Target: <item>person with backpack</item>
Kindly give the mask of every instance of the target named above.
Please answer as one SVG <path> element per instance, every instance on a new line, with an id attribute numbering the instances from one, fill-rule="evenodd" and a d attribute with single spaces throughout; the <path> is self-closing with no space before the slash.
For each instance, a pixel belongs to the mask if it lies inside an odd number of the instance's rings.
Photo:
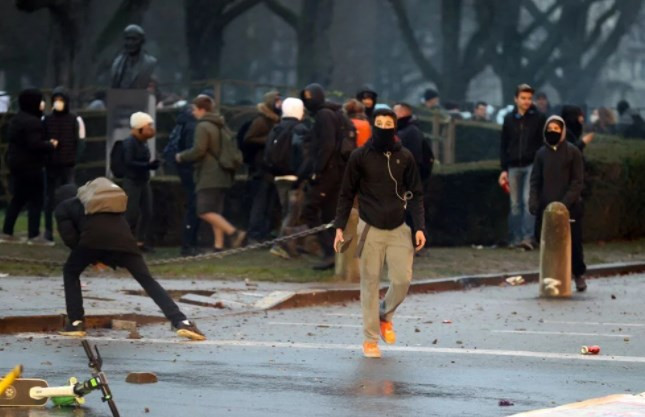
<path id="1" fill-rule="evenodd" d="M 74 170 L 78 157 L 85 145 L 85 126 L 82 118 L 70 112 L 70 96 L 63 87 L 58 87 L 53 90 L 51 101 L 53 112 L 44 117 L 45 137 L 58 140 L 59 145 L 55 151 L 50 154 L 46 161 L 45 188 L 45 239 L 53 242 L 53 221 L 54 199 L 55 190 L 62 185 L 74 182 Z"/>
<path id="2" fill-rule="evenodd" d="M 308 151 L 307 170 L 301 171 L 300 180 L 308 180 L 302 217 L 303 221 L 310 227 L 316 227 L 322 224 L 329 223 L 334 219 L 340 186 L 347 159 L 352 150 L 356 148 L 356 131 L 353 124 L 344 113 L 339 105 L 326 101 L 325 92 L 322 86 L 314 83 L 307 86 L 300 94 L 306 108 L 314 119 L 311 140 Z M 323 253 L 323 258 L 321 263 L 314 266 L 314 270 L 324 270 L 333 269 L 335 265 L 335 258 L 333 246 L 333 229 L 328 231 L 321 232 L 318 237 Z"/>
<path id="3" fill-rule="evenodd" d="M 392 321 L 396 310 L 406 297 L 412 277 L 414 253 L 422 249 L 426 243 L 423 198 L 423 188 L 414 157 L 396 138 L 397 117 L 393 111 L 385 109 L 376 110 L 374 114 L 373 135 L 368 143 L 351 154 L 343 179 L 335 223 L 336 231 L 334 247 L 338 253 L 347 247 L 344 233 L 356 196 L 358 196 L 359 220 L 357 234 L 357 254 L 359 258 L 361 285 L 360 294 L 364 334 L 363 353 L 365 357 L 378 358 L 381 354 L 378 344 L 379 335 L 388 344 L 395 344 L 396 338 Z M 390 286 L 382 301 L 379 300 L 381 278 L 384 265 L 387 265 Z M 411 212 L 412 226 L 405 224 L 406 212 Z"/>
<path id="4" fill-rule="evenodd" d="M 179 253 L 183 256 L 193 256 L 198 255 L 197 242 L 200 220 L 197 215 L 196 202 L 196 194 L 194 176 L 194 168 L 192 163 L 177 163 L 175 159 L 175 155 L 193 147 L 195 128 L 198 120 L 192 115 L 192 107 L 180 113 L 177 119 L 177 122 L 170 135 L 168 144 L 164 150 L 164 158 L 167 164 L 171 164 L 175 165 L 183 189 L 186 196 L 186 211 L 184 217 L 181 249 Z M 211 89 L 206 89 L 197 96 L 207 97 L 213 99 Z"/>
<path id="5" fill-rule="evenodd" d="M 137 112 L 132 114 L 130 119 L 131 135 L 123 141 L 122 147 L 124 168 L 123 187 L 128 197 L 128 206 L 126 212 L 126 217 L 133 233 L 137 238 L 139 248 L 145 252 L 153 250 L 145 244 L 152 216 L 153 198 L 150 183 L 150 171 L 160 168 L 160 160 L 151 160 L 151 156 L 147 141 L 155 136 L 154 120 L 149 114 L 142 112 Z"/>
<path id="6" fill-rule="evenodd" d="M 361 147 L 371 138 L 371 125 L 366 114 L 364 105 L 358 99 L 349 99 L 343 104 L 343 109 L 354 125 L 357 133 L 357 147 Z"/>
<path id="7" fill-rule="evenodd" d="M 55 209 L 55 216 L 59 233 L 64 243 L 71 251 L 63 268 L 64 285 L 67 314 L 64 327 L 59 333 L 66 336 L 85 337 L 86 333 L 84 320 L 85 316 L 81 287 L 80 276 L 89 265 L 102 263 L 113 268 L 121 267 L 127 269 L 164 313 L 179 336 L 198 341 L 205 340 L 203 333 L 182 313 L 177 305 L 168 294 L 151 275 L 138 247 L 136 240 L 124 216 L 128 197 L 122 189 L 106 178 L 101 177 L 89 182 L 78 190 L 74 184 L 64 185 L 55 192 L 58 203 Z"/>
<path id="8" fill-rule="evenodd" d="M 241 247 L 244 243 L 246 236 L 246 232 L 236 229 L 223 215 L 226 191 L 233 185 L 235 171 L 243 164 L 242 155 L 231 133 L 226 127 L 224 119 L 221 115 L 214 113 L 214 101 L 208 97 L 199 96 L 192 101 L 192 114 L 198 121 L 195 129 L 194 142 L 192 148 L 176 154 L 176 163 L 192 162 L 194 167 L 197 197 L 197 215 L 211 226 L 214 236 L 214 251 L 218 252 L 224 250 L 224 237 L 228 236 L 233 248 Z"/>
<path id="9" fill-rule="evenodd" d="M 280 118 L 282 99 L 278 91 L 272 91 L 265 94 L 263 103 L 257 104 L 258 114 L 252 121 L 244 137 L 244 146 L 251 152 L 249 168 L 251 194 L 253 198 L 248 228 L 248 237 L 253 242 L 259 242 L 265 239 L 271 234 L 273 213 L 277 205 L 277 196 L 273 176 L 265 169 L 264 160 L 265 148 L 269 133 L 274 126 L 279 122 Z"/>
<path id="10" fill-rule="evenodd" d="M 19 106 L 19 111 L 11 120 L 7 131 L 8 141 L 7 160 L 9 168 L 12 199 L 7 208 L 0 242 L 9 243 L 22 243 L 22 239 L 14 235 L 14 227 L 21 210 L 26 206 L 28 207 L 28 244 L 51 246 L 53 242 L 47 240 L 40 236 L 40 217 L 43 206 L 44 188 L 44 176 L 43 172 L 46 156 L 55 150 L 58 145 L 57 139 L 46 139 L 41 121 L 44 105 L 42 93 L 36 89 L 26 89 L 20 93 L 18 100 Z"/>
<path id="11" fill-rule="evenodd" d="M 304 105 L 301 99 L 295 98 L 286 98 L 282 104 L 282 115 L 281 120 L 269 133 L 264 156 L 264 165 L 269 173 L 274 176 L 276 189 L 281 207 L 282 223 L 279 235 L 283 237 L 286 228 L 296 226 L 295 222 L 299 216 L 290 212 L 290 201 L 300 201 L 299 196 L 302 192 L 298 183 L 298 173 L 302 166 L 304 158 L 304 145 L 308 141 L 309 129 L 302 121 L 304 114 Z M 270 251 L 273 255 L 287 259 L 298 256 L 288 245 L 274 245 Z"/>

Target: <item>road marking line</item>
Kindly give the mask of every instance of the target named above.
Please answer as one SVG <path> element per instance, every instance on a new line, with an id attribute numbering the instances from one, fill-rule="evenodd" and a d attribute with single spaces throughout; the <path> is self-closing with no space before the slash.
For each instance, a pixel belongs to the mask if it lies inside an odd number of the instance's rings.
<path id="1" fill-rule="evenodd" d="M 324 313 L 325 316 L 346 317 L 355 317 L 362 318 L 362 314 L 354 313 Z M 395 314 L 395 318 L 408 319 L 416 319 L 418 320 L 423 319 L 426 317 L 417 316 L 403 315 Z"/>
<path id="2" fill-rule="evenodd" d="M 468 355 L 514 357 L 543 359 L 589 361 L 606 362 L 645 363 L 645 357 L 623 356 L 588 355 L 565 353 L 480 349 L 468 349 L 413 346 L 384 346 L 380 349 L 384 351 L 418 353 Z M 110 337 L 89 337 L 83 338 L 93 342 L 117 342 L 131 344 L 154 344 L 204 346 L 263 348 L 305 349 L 320 350 L 334 350 L 361 351 L 361 345 L 288 342 L 256 341 L 236 340 L 208 340 L 200 342 L 196 342 L 180 339 L 130 339 Z M 12 336 L 18 339 L 45 339 L 59 341 L 67 340 L 75 342 L 79 339 L 57 335 L 36 333 L 23 333 Z"/>
<path id="3" fill-rule="evenodd" d="M 600 322 L 587 322 L 565 321 L 552 321 L 544 320 L 543 323 L 552 324 L 559 324 L 582 325 L 591 325 L 608 326 L 631 327 L 645 327 L 645 324 L 639 323 L 622 323 Z"/>
<path id="4" fill-rule="evenodd" d="M 292 326 L 309 326 L 325 328 L 331 328 L 335 327 L 342 328 L 362 328 L 362 325 L 348 324 L 322 323 L 286 322 L 270 322 L 267 324 L 271 325 Z"/>
<path id="5" fill-rule="evenodd" d="M 582 336 L 605 337 L 613 337 L 620 338 L 633 337 L 628 334 L 609 334 L 587 333 L 567 332 L 545 331 L 518 330 L 491 330 L 491 332 L 496 333 L 526 334 L 547 335 L 573 336 Z"/>

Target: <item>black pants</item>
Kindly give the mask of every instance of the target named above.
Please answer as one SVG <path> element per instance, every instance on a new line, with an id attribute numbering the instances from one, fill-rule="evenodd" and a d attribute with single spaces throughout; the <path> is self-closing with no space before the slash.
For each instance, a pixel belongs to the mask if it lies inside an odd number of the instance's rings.
<path id="1" fill-rule="evenodd" d="M 67 313 L 70 321 L 83 320 L 84 316 L 83 300 L 81 291 L 80 276 L 87 266 L 99 262 L 103 263 L 112 267 L 122 267 L 128 270 L 145 291 L 160 308 L 164 314 L 171 322 L 175 326 L 186 318 L 177 305 L 155 279 L 151 276 L 142 255 L 123 252 L 90 249 L 77 247 L 70 254 L 63 268 L 64 284 Z"/>
<path id="2" fill-rule="evenodd" d="M 138 242 L 145 242 L 147 236 L 152 215 L 152 193 L 149 181 L 136 181 L 126 178 L 123 181 L 123 188 L 128 197 L 128 201 L 126 211 L 126 218 L 131 228 L 132 232 L 137 238 Z"/>
<path id="3" fill-rule="evenodd" d="M 302 214 L 302 219 L 310 228 L 331 222 L 335 218 L 340 188 L 340 178 L 333 178 L 329 176 L 324 178 L 322 182 L 308 187 L 305 193 L 305 201 Z M 329 229 L 318 234 L 318 238 L 324 252 L 324 257 L 329 257 L 334 255 L 333 244 L 335 233 L 335 229 Z"/>
<path id="4" fill-rule="evenodd" d="M 587 268 L 584 259 L 582 231 L 582 214 L 573 219 L 574 221 L 570 223 L 571 237 L 571 248 L 572 274 L 575 276 L 581 276 L 585 274 Z M 543 212 L 541 211 L 536 215 L 535 234 L 536 241 L 540 242 Z"/>
<path id="5" fill-rule="evenodd" d="M 12 198 L 7 209 L 3 229 L 3 233 L 10 235 L 14 235 L 14 228 L 17 218 L 26 204 L 28 208 L 28 237 L 33 238 L 38 236 L 40 232 L 40 218 L 43 206 L 44 188 L 43 170 L 28 173 L 18 172 L 11 172 L 10 183 L 12 194 Z"/>
<path id="6" fill-rule="evenodd" d="M 197 214 L 195 185 L 193 167 L 191 166 L 186 168 L 182 167 L 178 168 L 178 172 L 180 180 L 186 196 L 186 211 L 184 219 L 182 238 L 182 248 L 185 249 L 193 248 L 197 246 L 198 229 L 199 228 L 200 220 Z"/>
<path id="7" fill-rule="evenodd" d="M 50 240 L 53 240 L 53 214 L 55 207 L 55 192 L 60 186 L 73 183 L 74 181 L 74 167 L 46 167 L 45 172 L 45 198 L 44 202 L 45 222 L 45 237 Z"/>
<path id="8" fill-rule="evenodd" d="M 252 179 L 251 188 L 251 192 L 253 199 L 248 228 L 249 239 L 262 240 L 268 238 L 273 228 L 273 221 L 275 218 L 274 214 L 278 204 L 278 197 L 276 188 L 272 177 L 267 175 L 262 175 L 259 177 Z"/>

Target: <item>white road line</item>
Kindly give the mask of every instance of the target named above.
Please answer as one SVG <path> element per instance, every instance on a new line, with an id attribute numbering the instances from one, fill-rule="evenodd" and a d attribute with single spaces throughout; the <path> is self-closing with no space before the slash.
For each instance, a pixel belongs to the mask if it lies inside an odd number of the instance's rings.
<path id="1" fill-rule="evenodd" d="M 354 313 L 324 313 L 325 316 L 344 317 L 353 317 L 362 318 L 362 314 Z M 397 319 L 405 319 L 418 320 L 426 318 L 424 317 L 418 316 L 402 315 L 396 314 L 395 317 Z"/>
<path id="2" fill-rule="evenodd" d="M 380 350 L 394 352 L 422 353 L 431 354 L 444 354 L 486 356 L 519 357 L 524 358 L 605 362 L 645 363 L 645 357 L 629 356 L 583 355 L 578 354 L 503 350 L 446 348 L 413 346 L 383 346 Z M 338 344 L 257 341 L 227 340 L 208 340 L 200 342 L 193 342 L 181 339 L 144 339 L 132 340 L 123 338 L 107 337 L 85 337 L 86 340 L 94 342 L 115 342 L 144 345 L 149 344 L 202 346 L 261 348 L 273 348 L 298 349 L 361 351 L 360 345 Z M 12 336 L 18 339 L 45 339 L 59 341 L 75 341 L 79 339 L 56 335 L 36 333 L 23 333 Z"/>
<path id="3" fill-rule="evenodd" d="M 322 323 L 298 322 L 269 322 L 268 325 L 292 326 L 304 326 L 326 328 L 335 328 L 333 327 L 342 328 L 362 328 L 362 325 L 348 324 Z"/>
<path id="4" fill-rule="evenodd" d="M 524 334 L 548 335 L 571 336 L 581 336 L 604 337 L 629 338 L 633 336 L 626 334 L 609 334 L 587 333 L 568 332 L 546 331 L 517 330 L 493 330 L 490 332 L 497 333 Z"/>
<path id="5" fill-rule="evenodd" d="M 543 323 L 550 324 L 556 324 L 579 325 L 586 325 L 607 326 L 630 327 L 645 327 L 645 324 L 641 323 L 622 323 L 600 322 L 587 322 L 565 321 L 552 321 L 544 320 Z"/>

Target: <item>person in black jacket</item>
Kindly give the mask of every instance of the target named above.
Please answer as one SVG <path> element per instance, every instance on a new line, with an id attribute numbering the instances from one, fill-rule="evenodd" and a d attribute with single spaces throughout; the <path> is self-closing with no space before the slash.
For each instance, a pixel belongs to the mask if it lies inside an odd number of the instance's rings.
<path id="1" fill-rule="evenodd" d="M 413 113 L 413 107 L 406 103 L 398 103 L 394 106 L 393 110 L 397 116 L 397 135 L 401 142 L 402 146 L 409 150 L 414 157 L 418 167 L 422 182 L 425 184 L 431 175 L 434 161 L 434 156 L 430 141 L 426 139 L 423 133 L 417 124 L 417 120 Z"/>
<path id="2" fill-rule="evenodd" d="M 124 140 L 123 146 L 124 150 L 124 161 L 126 169 L 123 181 L 123 187 L 128 196 L 128 204 L 126 214 L 126 218 L 133 232 L 137 237 L 139 247 L 144 251 L 152 250 L 145 243 L 152 214 L 152 191 L 150 187 L 150 171 L 159 169 L 160 161 L 155 159 L 151 162 L 151 156 L 147 141 L 155 136 L 154 121 L 150 115 L 142 112 L 138 112 L 131 115 L 130 122 L 132 130 L 131 136 Z"/>
<path id="3" fill-rule="evenodd" d="M 370 121 L 373 119 L 373 115 L 378 98 L 378 94 L 371 88 L 367 86 L 365 86 L 356 93 L 356 99 L 360 101 L 365 107 L 365 113 Z"/>
<path id="4" fill-rule="evenodd" d="M 572 272 L 574 276 L 577 290 L 584 291 L 587 286 L 583 275 L 586 271 L 584 260 L 582 241 L 582 230 L 583 204 L 581 196 L 584 179 L 584 166 L 582 154 L 578 147 L 567 140 L 565 121 L 561 117 L 553 116 L 546 121 L 543 135 L 545 145 L 536 154 L 530 184 L 529 211 L 536 216 L 536 225 L 535 232 L 536 238 L 540 237 L 542 217 L 543 212 L 550 203 L 557 201 L 563 203 L 569 211 L 571 220 L 571 242 Z"/>
<path id="5" fill-rule="evenodd" d="M 300 180 L 308 180 L 302 217 L 304 222 L 310 227 L 314 227 L 331 222 L 334 218 L 340 185 L 345 166 L 339 151 L 338 144 L 341 122 L 337 113 L 341 106 L 326 101 L 324 88 L 318 84 L 310 84 L 300 94 L 306 108 L 314 119 L 311 137 L 307 152 L 307 169 L 300 172 Z M 334 268 L 333 232 L 323 232 L 318 235 L 323 252 L 323 259 L 321 264 L 314 266 L 315 270 L 325 270 Z"/>
<path id="6" fill-rule="evenodd" d="M 380 351 L 377 344 L 379 336 L 388 344 L 394 343 L 396 339 L 392 323 L 393 314 L 407 294 L 412 277 L 412 267 L 415 249 L 419 251 L 426 244 L 422 185 L 414 156 L 396 140 L 396 115 L 389 109 L 381 109 L 374 112 L 373 136 L 366 145 L 352 152 L 344 175 L 335 222 L 336 232 L 334 247 L 338 252 L 345 241 L 343 230 L 346 227 L 355 196 L 358 195 L 359 216 L 357 253 L 360 259 L 361 297 L 364 331 L 363 353 L 367 357 L 380 357 Z M 384 264 L 387 264 L 390 286 L 383 300 L 379 304 L 379 291 L 381 274 Z M 406 210 L 410 212 L 412 220 L 412 228 L 405 223 Z"/>
<path id="7" fill-rule="evenodd" d="M 14 228 L 16 220 L 24 206 L 28 205 L 28 244 L 52 245 L 53 244 L 40 236 L 40 217 L 43 206 L 44 188 L 44 176 L 43 171 L 46 155 L 54 151 L 58 145 L 58 141 L 54 139 L 46 140 L 41 119 L 44 106 L 42 93 L 36 89 L 28 89 L 21 92 L 19 96 L 19 111 L 11 121 L 8 130 L 8 139 L 9 143 L 7 157 L 9 167 L 12 198 L 7 209 L 3 227 L 3 233 L 0 237 L 0 242 L 17 243 L 22 241 L 14 235 Z"/>
<path id="8" fill-rule="evenodd" d="M 65 184 L 74 183 L 74 168 L 76 164 L 78 155 L 82 150 L 85 137 L 85 129 L 82 119 L 78 116 L 70 112 L 70 98 L 64 87 L 58 87 L 53 90 L 52 99 L 53 112 L 44 118 L 45 134 L 46 138 L 56 139 L 59 143 L 57 149 L 49 155 L 46 162 L 45 201 L 45 236 L 47 240 L 53 241 L 53 221 L 54 199 L 55 190 Z"/>
<path id="9" fill-rule="evenodd" d="M 594 139 L 594 132 L 590 133 L 584 134 L 584 115 L 583 111 L 580 107 L 573 105 L 566 105 L 562 107 L 561 116 L 566 126 L 566 140 L 578 147 L 581 152 L 584 151 L 585 147 Z"/>
<path id="10" fill-rule="evenodd" d="M 509 223 L 510 247 L 520 247 L 526 250 L 533 250 L 536 245 L 534 234 L 535 219 L 528 211 L 528 201 L 531 171 L 536 152 L 542 145 L 542 131 L 546 117 L 537 110 L 532 101 L 534 92 L 533 88 L 525 84 L 517 87 L 515 97 L 515 107 L 512 112 L 505 116 L 501 134 L 500 158 L 502 171 L 499 177 L 500 186 L 510 185 L 510 206 Z"/>
<path id="11" fill-rule="evenodd" d="M 113 268 L 120 267 L 127 269 L 160 308 L 176 330 L 178 335 L 194 340 L 206 340 L 204 336 L 193 322 L 189 321 L 169 295 L 151 275 L 138 248 L 137 243 L 123 214 L 119 213 L 100 213 L 85 215 L 85 209 L 77 194 L 77 190 L 75 184 L 67 184 L 57 190 L 56 195 L 57 205 L 55 211 L 55 215 L 59 233 L 65 245 L 71 249 L 63 270 L 67 317 L 64 329 L 59 333 L 68 336 L 85 337 L 84 313 L 80 276 L 89 265 L 102 263 Z"/>

